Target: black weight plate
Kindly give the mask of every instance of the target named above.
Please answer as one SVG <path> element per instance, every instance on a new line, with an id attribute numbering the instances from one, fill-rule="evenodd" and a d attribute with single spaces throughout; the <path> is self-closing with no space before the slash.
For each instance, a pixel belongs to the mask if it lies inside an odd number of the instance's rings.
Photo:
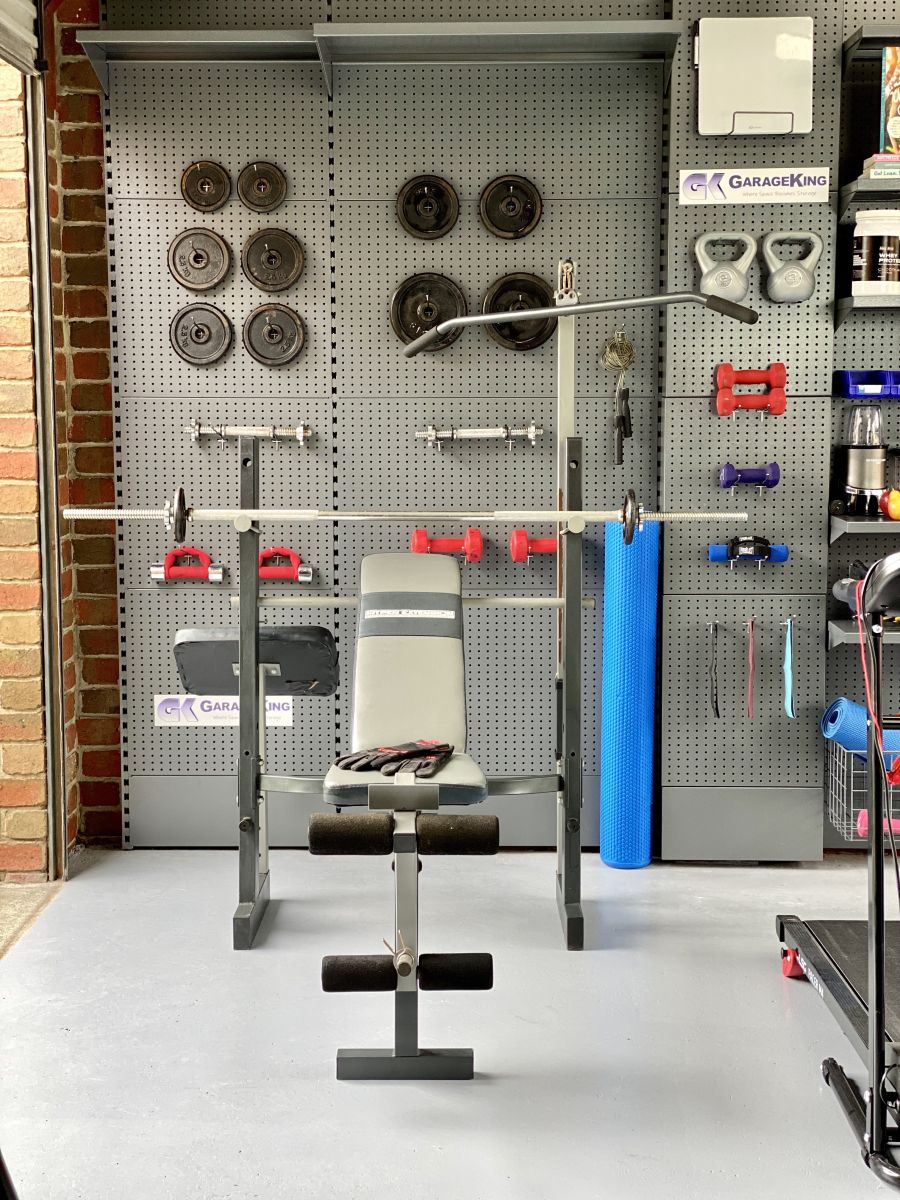
<path id="1" fill-rule="evenodd" d="M 482 306 L 483 313 L 495 313 L 508 312 L 512 315 L 518 310 L 549 307 L 554 305 L 553 290 L 548 283 L 535 275 L 524 273 L 514 273 L 502 277 L 494 282 L 485 294 Z M 499 324 L 485 326 L 487 334 L 500 345 L 512 350 L 529 350 L 540 346 L 552 336 L 556 326 L 556 317 L 541 318 L 517 321 L 513 319 Z"/>
<path id="2" fill-rule="evenodd" d="M 397 214 L 402 227 L 414 237 L 430 240 L 442 237 L 455 226 L 459 213 L 459 203 L 457 195 L 451 184 L 436 175 L 419 175 L 407 181 L 399 192 L 397 200 Z"/>
<path id="3" fill-rule="evenodd" d="M 211 212 L 221 208 L 229 199 L 231 192 L 231 179 L 227 171 L 217 163 L 207 160 L 200 160 L 189 165 L 184 171 L 181 178 L 181 191 L 184 198 L 190 206 L 199 211 Z"/>
<path id="4" fill-rule="evenodd" d="M 176 236 L 169 247 L 168 258 L 169 269 L 175 279 L 186 288 L 196 291 L 210 290 L 219 284 L 228 273 L 231 262 L 230 249 L 222 237 L 214 231 L 202 228 L 191 228 Z"/>
<path id="5" fill-rule="evenodd" d="M 237 190 L 240 200 L 248 207 L 256 211 L 269 212 L 278 207 L 284 201 L 287 191 L 287 180 L 281 169 L 274 164 L 263 161 L 249 163 L 240 173 L 237 183 Z"/>
<path id="6" fill-rule="evenodd" d="M 408 343 L 435 326 L 453 317 L 465 315 L 468 309 L 462 289 L 452 280 L 438 273 L 422 273 L 408 277 L 399 285 L 391 301 L 390 318 L 393 330 L 403 342 Z M 429 352 L 443 350 L 461 335 L 462 327 L 458 327 L 441 336 L 439 340 L 427 348 Z"/>
<path id="7" fill-rule="evenodd" d="M 170 325 L 170 341 L 176 352 L 189 363 L 200 366 L 209 365 L 219 360 L 230 347 L 232 339 L 232 327 L 228 317 L 212 305 L 200 303 L 187 306 L 175 314 Z"/>
<path id="8" fill-rule="evenodd" d="M 518 239 L 530 234 L 536 227 L 540 220 L 542 212 L 542 200 L 536 186 L 524 177 L 516 175 L 504 175 L 489 182 L 481 193 L 479 209 L 482 222 L 492 234 L 505 239 Z"/>
<path id="9" fill-rule="evenodd" d="M 274 227 L 259 231 L 248 238 L 243 248 L 241 259 L 243 271 L 252 284 L 267 292 L 277 292 L 290 288 L 299 278 L 304 268 L 305 256 L 300 242 L 289 232 Z"/>
<path id="10" fill-rule="evenodd" d="M 303 322 L 299 315 L 287 306 L 276 304 L 267 304 L 258 307 L 249 313 L 243 325 L 243 340 L 245 347 L 252 357 L 265 365 L 275 367 L 287 364 L 299 354 L 305 342 L 305 330 Z"/>

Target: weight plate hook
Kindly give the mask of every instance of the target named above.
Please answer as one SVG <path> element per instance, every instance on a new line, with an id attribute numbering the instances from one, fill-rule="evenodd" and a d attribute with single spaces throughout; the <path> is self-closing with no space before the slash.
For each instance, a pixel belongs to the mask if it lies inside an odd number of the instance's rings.
<path id="1" fill-rule="evenodd" d="M 422 273 L 409 277 L 400 284 L 392 298 L 390 310 L 390 320 L 395 333 L 403 342 L 408 343 L 423 333 L 451 318 L 466 315 L 467 305 L 462 289 L 452 280 L 438 273 Z M 459 327 L 446 333 L 433 345 L 428 347 L 429 352 L 443 350 L 460 336 L 463 328 Z"/>
<path id="2" fill-rule="evenodd" d="M 214 288 L 227 276 L 231 263 L 231 252 L 223 238 L 215 231 L 202 228 L 191 228 L 177 235 L 170 245 L 168 253 L 168 269 L 179 284 L 193 291 L 205 291 Z"/>
<path id="3" fill-rule="evenodd" d="M 242 269 L 250 282 L 263 291 L 271 293 L 283 291 L 297 282 L 304 268 L 305 258 L 301 244 L 290 232 L 276 228 L 268 228 L 259 231 L 248 238 L 243 247 L 241 258 Z"/>
<path id="4" fill-rule="evenodd" d="M 485 294 L 482 305 L 484 314 L 510 312 L 511 320 L 495 325 L 485 325 L 486 331 L 494 341 L 508 349 L 524 351 L 539 347 L 551 337 L 556 327 L 556 317 L 515 320 L 514 315 L 517 311 L 554 306 L 553 290 L 547 282 L 539 277 L 528 273 L 514 273 L 502 277 L 494 282 Z"/>
<path id="5" fill-rule="evenodd" d="M 282 170 L 274 164 L 266 161 L 256 161 L 245 166 L 238 177 L 237 186 L 238 195 L 243 204 L 254 211 L 268 212 L 274 210 L 284 201 L 287 191 L 287 180 Z"/>
<path id="6" fill-rule="evenodd" d="M 200 160 L 189 165 L 184 171 L 181 178 L 181 188 L 182 196 L 189 205 L 198 211 L 211 212 L 221 208 L 230 197 L 232 184 L 229 173 L 218 163 L 207 160 Z"/>
<path id="7" fill-rule="evenodd" d="M 305 328 L 301 317 L 288 306 L 277 304 L 267 304 L 258 307 L 248 314 L 243 327 L 243 342 L 249 354 L 260 363 L 272 367 L 282 366 L 292 361 L 300 353 L 305 341 Z"/>
<path id="8" fill-rule="evenodd" d="M 175 351 L 190 364 L 201 366 L 210 365 L 220 359 L 230 347 L 232 340 L 232 327 L 228 317 L 212 305 L 199 303 L 190 305 L 178 311 L 173 318 L 170 327 L 170 341 Z"/>
<path id="9" fill-rule="evenodd" d="M 524 237 L 531 233 L 539 223 L 542 212 L 542 201 L 539 191 L 531 181 L 519 175 L 503 175 L 489 182 L 482 191 L 479 206 L 481 219 L 486 228 L 495 236 L 506 239 L 516 239 Z"/>
<path id="10" fill-rule="evenodd" d="M 404 184 L 397 197 L 397 214 L 402 227 L 412 236 L 426 240 L 437 239 L 447 234 L 457 223 L 459 212 L 459 200 L 456 192 L 450 183 L 439 176 L 426 174 L 414 177 Z"/>

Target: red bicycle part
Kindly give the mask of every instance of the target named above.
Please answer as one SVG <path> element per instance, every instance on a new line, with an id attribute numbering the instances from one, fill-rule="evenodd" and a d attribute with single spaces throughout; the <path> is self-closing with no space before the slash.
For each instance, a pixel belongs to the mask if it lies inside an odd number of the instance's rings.
<path id="1" fill-rule="evenodd" d="M 868 809 L 862 809 L 857 816 L 856 827 L 857 835 L 861 838 L 867 838 L 869 830 Z M 894 817 L 890 823 L 890 830 L 896 835 L 900 834 L 900 819 Z M 886 834 L 889 829 L 889 825 L 888 818 L 883 818 L 883 829 Z"/>
<path id="2" fill-rule="evenodd" d="M 166 582 L 177 580 L 191 580 L 208 582 L 212 563 L 211 556 L 201 549 L 189 546 L 185 546 L 170 550 L 165 556 L 163 563 L 163 577 Z"/>
<path id="3" fill-rule="evenodd" d="M 514 563 L 526 563 L 532 554 L 552 554 L 557 552 L 558 544 L 556 537 L 549 537 L 529 538 L 527 531 L 523 529 L 514 529 L 510 535 L 509 548 L 511 558 Z"/>
<path id="4" fill-rule="evenodd" d="M 467 563 L 476 563 L 481 561 L 484 549 L 483 538 L 479 529 L 469 527 L 462 538 L 447 537 L 431 538 L 426 529 L 415 529 L 412 535 L 410 546 L 411 552 L 419 554 L 437 553 L 442 554 L 450 554 L 463 553 Z"/>
<path id="5" fill-rule="evenodd" d="M 784 977 L 793 978 L 802 978 L 805 974 L 799 959 L 799 950 L 789 947 L 783 947 L 781 951 L 781 961 L 782 973 Z"/>
<path id="6" fill-rule="evenodd" d="M 298 552 L 286 547 L 279 547 L 265 548 L 259 552 L 258 558 L 259 578 L 272 581 L 297 582 L 302 559 Z"/>
<path id="7" fill-rule="evenodd" d="M 720 387 L 717 393 L 716 402 L 718 416 L 731 416 L 736 409 L 768 411 L 773 415 L 782 415 L 786 410 L 786 395 L 784 389 L 780 387 L 773 387 L 768 393 L 760 394 L 735 394 L 730 387 Z"/>
<path id="8" fill-rule="evenodd" d="M 765 369 L 736 369 L 731 363 L 721 363 L 716 370 L 716 385 L 720 388 L 730 388 L 737 384 L 764 384 L 771 388 L 785 388 L 787 377 L 785 364 L 777 362 L 771 364 Z"/>

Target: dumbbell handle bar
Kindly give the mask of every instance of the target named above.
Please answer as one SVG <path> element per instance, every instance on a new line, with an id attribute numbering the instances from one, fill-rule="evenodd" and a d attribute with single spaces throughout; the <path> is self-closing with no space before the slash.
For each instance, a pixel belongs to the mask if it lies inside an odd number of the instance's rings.
<path id="1" fill-rule="evenodd" d="M 190 433 L 192 440 L 198 441 L 205 437 L 214 437 L 220 440 L 246 438 L 254 438 L 258 440 L 285 441 L 294 441 L 301 445 L 308 441 L 311 435 L 311 428 L 304 424 L 294 427 L 209 425 L 202 424 L 198 418 L 185 431 Z"/>

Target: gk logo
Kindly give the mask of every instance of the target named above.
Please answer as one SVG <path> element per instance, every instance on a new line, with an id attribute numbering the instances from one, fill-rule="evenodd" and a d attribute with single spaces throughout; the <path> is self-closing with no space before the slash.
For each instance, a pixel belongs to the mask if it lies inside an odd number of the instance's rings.
<path id="1" fill-rule="evenodd" d="M 721 183 L 725 172 L 694 172 L 685 178 L 683 184 L 683 192 L 695 199 L 726 199 L 725 193 Z"/>
<path id="2" fill-rule="evenodd" d="M 170 696 L 162 698 L 158 706 L 158 717 L 163 718 L 175 719 L 187 722 L 197 722 L 198 718 L 193 707 L 196 697 L 190 696 L 185 697 Z"/>

